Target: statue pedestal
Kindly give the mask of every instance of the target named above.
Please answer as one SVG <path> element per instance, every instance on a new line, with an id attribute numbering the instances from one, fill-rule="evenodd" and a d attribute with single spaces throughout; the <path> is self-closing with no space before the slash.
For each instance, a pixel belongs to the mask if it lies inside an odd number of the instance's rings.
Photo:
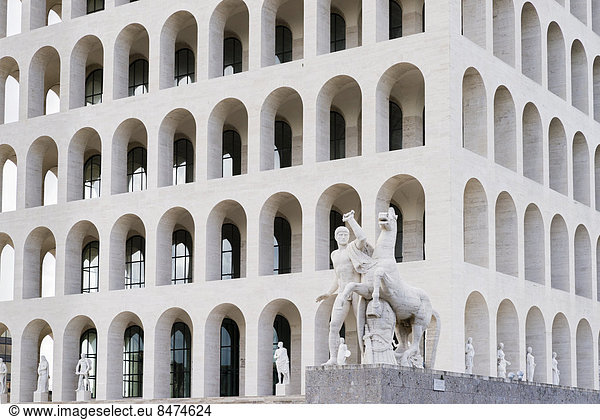
<path id="1" fill-rule="evenodd" d="M 0 394 L 0 405 L 3 404 L 7 404 L 9 402 L 8 395 L 9 394 Z"/>
<path id="2" fill-rule="evenodd" d="M 77 390 L 76 393 L 76 401 L 79 402 L 91 401 L 91 391 L 79 390 Z"/>
<path id="3" fill-rule="evenodd" d="M 290 385 L 288 384 L 276 384 L 276 396 L 285 396 L 289 395 L 290 387 Z"/>
<path id="4" fill-rule="evenodd" d="M 33 402 L 39 403 L 40 402 L 49 402 L 49 392 L 43 392 L 35 391 L 33 395 Z"/>

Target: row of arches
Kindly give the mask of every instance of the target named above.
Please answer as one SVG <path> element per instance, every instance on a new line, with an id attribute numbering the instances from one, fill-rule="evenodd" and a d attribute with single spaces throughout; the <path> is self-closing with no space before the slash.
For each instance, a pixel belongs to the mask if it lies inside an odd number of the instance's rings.
<path id="1" fill-rule="evenodd" d="M 104 73 L 105 62 L 104 45 L 96 35 L 90 34 L 77 41 L 70 53 L 69 81 L 61 75 L 61 54 L 52 46 L 41 47 L 31 58 L 28 69 L 28 87 L 20 91 L 27 94 L 27 118 L 79 107 L 101 103 L 106 96 L 105 88 L 107 80 Z M 209 78 L 232 74 L 248 70 L 249 50 L 249 11 L 243 0 L 224 0 L 217 7 L 210 18 L 210 24 L 207 68 Z M 199 38 L 197 18 L 192 12 L 183 10 L 173 14 L 165 21 L 160 34 L 159 88 L 163 89 L 195 82 L 198 76 L 198 43 L 206 37 Z M 150 34 L 140 22 L 122 28 L 116 39 L 113 50 L 114 64 L 108 95 L 113 99 L 141 95 L 149 91 L 152 78 L 150 62 L 156 61 L 150 56 Z M 265 66 L 303 58 L 303 0 L 267 0 L 262 9 L 263 25 L 273 29 L 263 31 L 262 65 Z M 361 3 L 324 1 L 319 14 L 318 32 L 325 38 L 331 37 L 331 52 L 360 45 Z M 389 39 L 416 32 L 412 22 L 422 11 L 414 5 L 419 4 L 424 8 L 424 0 L 388 0 L 377 6 L 385 10 L 389 21 Z M 24 65 L 11 57 L 4 57 L 0 62 L 0 86 L 8 85 L 5 94 L 0 96 L 4 103 L 5 115 L 14 120 L 15 106 L 18 110 L 18 81 Z M 330 8 L 330 18 L 322 17 L 322 7 Z M 69 97 L 68 105 L 61 108 L 60 101 L 65 95 Z"/>
<path id="2" fill-rule="evenodd" d="M 13 175 L 20 159 L 25 159 L 24 184 L 24 208 L 57 203 L 58 190 L 47 187 L 47 182 L 59 183 L 59 188 L 66 188 L 66 201 L 94 198 L 109 192 L 114 194 L 144 190 L 147 186 L 148 171 L 158 172 L 158 186 L 178 185 L 193 182 L 198 179 L 211 179 L 240 175 L 248 172 L 248 156 L 252 150 L 249 135 L 249 115 L 246 107 L 239 99 L 227 98 L 218 103 L 208 117 L 207 142 L 198 142 L 197 121 L 190 111 L 180 108 L 169 112 L 163 119 L 158 130 L 158 143 L 153 145 L 154 132 L 149 134 L 143 121 L 131 118 L 121 123 L 115 130 L 111 145 L 106 144 L 95 129 L 87 127 L 76 132 L 68 145 L 66 172 L 59 163 L 62 154 L 53 138 L 42 136 L 32 143 L 24 158 L 20 158 L 13 147 L 7 144 L 0 146 L 0 167 L 3 173 L 2 196 L 16 202 L 16 185 L 20 181 Z M 403 63 L 393 66 L 382 76 L 377 94 L 377 104 L 385 119 L 378 119 L 377 151 L 383 152 L 424 145 L 424 81 L 422 73 L 415 66 Z M 348 76 L 338 76 L 325 83 L 317 97 L 317 130 L 316 161 L 324 161 L 362 155 L 362 93 L 357 81 Z M 282 86 L 267 96 L 260 113 L 260 170 L 269 170 L 301 165 L 306 154 L 303 148 L 304 128 L 303 124 L 304 104 L 300 94 L 292 88 Z M 5 208 L 3 203 L 2 211 L 15 208 L 14 203 Z M 148 152 L 157 159 L 148 161 Z M 205 149 L 196 145 L 205 144 Z M 66 175 L 66 182 L 61 180 Z"/>
<path id="3" fill-rule="evenodd" d="M 463 221 L 464 261 L 484 267 L 495 267 L 496 271 L 516 277 L 523 273 L 526 280 L 544 285 L 550 280 L 551 287 L 588 298 L 593 298 L 593 245 L 587 228 L 581 223 L 570 235 L 564 218 L 559 214 L 554 215 L 550 223 L 545 222 L 540 209 L 533 203 L 529 204 L 520 215 L 510 194 L 504 191 L 499 194 L 495 202 L 494 213 L 490 215 L 487 192 L 477 179 L 472 179 L 467 182 L 464 190 Z M 570 266 L 570 255 L 574 255 L 574 278 L 572 278 Z M 600 237 L 596 244 L 596 256 L 600 259 Z M 496 224 L 493 229 L 496 244 L 490 242 L 492 235 L 491 223 Z M 490 263 L 490 245 L 495 259 L 495 264 Z M 523 240 L 521 241 L 519 232 L 522 232 Z M 520 243 L 524 249 L 519 251 Z M 521 271 L 520 264 L 524 264 Z M 600 283 L 596 289 L 600 289 Z"/>
<path id="4" fill-rule="evenodd" d="M 558 356 L 560 375 L 560 385 L 594 389 L 595 383 L 594 375 L 598 372 L 594 362 L 595 337 L 588 320 L 583 318 L 572 324 L 562 312 L 555 313 L 551 324 L 538 307 L 534 306 L 529 309 L 524 319 L 520 317 L 513 302 L 509 299 L 502 300 L 496 310 L 489 304 L 481 293 L 475 291 L 470 294 L 466 300 L 464 312 L 464 336 L 473 338 L 474 347 L 481 350 L 476 352 L 473 369 L 474 374 L 489 376 L 496 376 L 496 345 L 503 342 L 506 359 L 512 363 L 510 371 L 525 370 L 525 351 L 527 347 L 533 347 L 536 365 L 534 382 L 552 383 L 552 353 L 556 352 Z"/>
<path id="5" fill-rule="evenodd" d="M 542 85 L 542 57 L 547 56 L 547 72 L 545 82 L 549 90 L 563 99 L 567 101 L 567 74 L 571 77 L 570 84 L 571 90 L 569 95 L 572 106 L 587 114 L 592 114 L 596 120 L 600 121 L 600 94 L 598 90 L 598 82 L 600 78 L 600 56 L 592 60 L 587 53 L 582 41 L 575 39 L 568 44 L 558 23 L 553 21 L 546 26 L 541 24 L 537 10 L 532 3 L 526 1 L 521 10 L 521 68 L 523 75 Z M 513 0 L 494 0 L 492 4 L 493 12 L 493 51 L 496 56 L 510 65 L 515 67 L 515 14 Z M 462 0 L 463 19 L 462 34 L 482 47 L 486 48 L 486 8 L 488 3 L 474 0 Z M 586 0 L 571 1 L 571 12 L 585 23 L 587 11 Z M 600 4 L 593 0 L 594 30 L 600 31 Z M 570 74 L 566 69 L 570 65 Z M 589 82 L 589 75 L 594 79 Z M 593 98 L 591 105 L 589 98 Z M 545 33 L 545 39 L 541 38 Z"/>
<path id="6" fill-rule="evenodd" d="M 2 233 L 0 248 L 4 270 L 0 278 L 1 290 L 11 290 L 11 273 L 17 283 L 12 286 L 17 297 L 28 298 L 144 287 L 148 283 L 156 286 L 247 277 L 247 248 L 252 245 L 259 250 L 258 276 L 267 276 L 301 272 L 310 263 L 303 257 L 304 207 L 295 196 L 287 192 L 273 194 L 263 205 L 256 223 L 260 226 L 258 238 L 252 244 L 247 237 L 248 223 L 246 211 L 240 203 L 232 200 L 221 201 L 206 216 L 206 229 L 196 225 L 195 216 L 183 207 L 172 208 L 161 216 L 154 229 L 148 229 L 149 224 L 133 213 L 120 216 L 108 231 L 102 231 L 91 221 L 80 221 L 70 228 L 64 238 L 59 238 L 47 227 L 37 227 L 27 234 L 24 241 L 15 243 L 9 233 Z M 424 191 L 419 181 L 409 175 L 397 175 L 383 184 L 378 194 L 376 206 L 378 211 L 384 211 L 392 205 L 399 216 L 399 232 L 396 245 L 397 262 L 419 261 L 425 259 L 425 198 Z M 316 270 L 330 269 L 330 253 L 338 246 L 332 240 L 336 228 L 343 224 L 340 216 L 354 208 L 360 221 L 362 204 L 360 196 L 354 188 L 345 184 L 336 184 L 326 189 L 317 200 L 314 243 L 314 262 Z M 204 274 L 192 267 L 203 261 L 196 249 L 204 249 L 206 261 L 221 261 L 207 265 Z M 14 269 L 15 251 L 22 256 L 23 265 Z M 196 231 L 205 233 L 205 241 L 197 237 Z M 55 272 L 57 278 L 65 281 L 52 284 Z M 206 242 L 204 247 L 193 245 Z"/>
<path id="7" fill-rule="evenodd" d="M 493 156 L 496 163 L 516 172 L 519 167 L 524 176 L 584 204 L 600 210 L 600 184 L 597 179 L 600 172 L 600 146 L 594 152 L 588 145 L 588 141 L 582 132 L 577 131 L 569 143 L 565 128 L 560 120 L 554 117 L 546 127 L 535 104 L 529 102 L 523 107 L 520 118 L 511 93 L 505 86 L 499 86 L 495 91 L 492 105 L 488 99 L 486 87 L 480 73 L 472 67 L 465 72 L 463 79 L 463 147 L 484 157 Z M 490 146 L 487 134 L 488 120 L 488 105 L 493 106 L 493 151 L 487 151 Z M 517 140 L 517 126 L 520 122 L 522 129 L 522 138 Z M 522 164 L 518 160 L 518 156 L 522 156 Z M 569 176 L 569 167 L 572 171 L 572 177 Z M 569 178 L 573 178 L 570 186 Z M 544 156 L 548 156 L 546 162 Z"/>

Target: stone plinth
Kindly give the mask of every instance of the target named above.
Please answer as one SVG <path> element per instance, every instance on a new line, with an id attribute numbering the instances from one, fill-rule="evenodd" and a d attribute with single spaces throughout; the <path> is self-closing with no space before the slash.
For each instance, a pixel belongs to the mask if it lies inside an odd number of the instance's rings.
<path id="1" fill-rule="evenodd" d="M 290 394 L 290 385 L 288 384 L 276 384 L 276 396 L 286 396 Z"/>
<path id="2" fill-rule="evenodd" d="M 81 390 L 77 390 L 76 393 L 76 401 L 79 402 L 91 401 L 91 392 L 89 391 Z"/>
<path id="3" fill-rule="evenodd" d="M 33 395 L 33 402 L 49 402 L 49 392 L 40 392 L 36 391 Z"/>
<path id="4" fill-rule="evenodd" d="M 8 394 L 0 394 L 0 404 L 7 404 L 9 401 Z"/>
<path id="5" fill-rule="evenodd" d="M 449 372 L 408 368 L 389 365 L 348 365 L 344 366 L 322 366 L 306 368 L 306 403 L 329 403 L 333 404 L 350 403 L 356 404 L 369 403 L 394 404 L 398 403 L 423 404 L 493 404 L 504 403 L 511 404 L 530 403 L 600 404 L 600 391 L 537 383 L 509 382 L 503 379 Z"/>

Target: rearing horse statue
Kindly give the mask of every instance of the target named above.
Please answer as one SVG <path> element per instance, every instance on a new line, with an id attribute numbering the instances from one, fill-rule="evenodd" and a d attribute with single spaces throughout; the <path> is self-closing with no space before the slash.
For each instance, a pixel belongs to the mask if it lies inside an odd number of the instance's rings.
<path id="1" fill-rule="evenodd" d="M 374 248 L 372 255 L 363 254 L 359 256 L 353 262 L 357 271 L 362 274 L 362 283 L 349 283 L 341 294 L 344 299 L 351 299 L 354 292 L 368 300 L 373 299 L 374 312 L 368 316 L 381 316 L 377 312 L 380 307 L 380 299 L 387 301 L 396 315 L 396 335 L 400 343 L 399 348 L 406 349 L 400 356 L 400 366 L 406 366 L 423 367 L 415 361 L 420 359 L 419 343 L 433 316 L 437 319 L 437 332 L 432 351 L 429 368 L 433 367 L 438 343 L 441 324 L 439 314 L 433 310 L 430 299 L 424 290 L 408 285 L 401 279 L 395 257 L 395 246 L 397 231 L 397 216 L 391 206 L 387 212 L 379 213 L 378 222 L 381 232 Z M 364 319 L 359 321 L 359 334 L 363 333 Z M 409 335 L 412 331 L 412 342 L 406 350 Z M 361 317 L 365 316 L 364 312 Z"/>

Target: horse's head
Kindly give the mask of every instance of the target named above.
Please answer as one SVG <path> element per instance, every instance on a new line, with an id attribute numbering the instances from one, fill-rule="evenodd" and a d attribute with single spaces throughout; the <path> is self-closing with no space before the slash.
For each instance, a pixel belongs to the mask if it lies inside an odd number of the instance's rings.
<path id="1" fill-rule="evenodd" d="M 378 222 L 381 230 L 390 231 L 397 231 L 397 219 L 398 217 L 395 213 L 394 209 L 391 207 L 389 207 L 388 211 L 379 213 L 378 218 Z"/>

